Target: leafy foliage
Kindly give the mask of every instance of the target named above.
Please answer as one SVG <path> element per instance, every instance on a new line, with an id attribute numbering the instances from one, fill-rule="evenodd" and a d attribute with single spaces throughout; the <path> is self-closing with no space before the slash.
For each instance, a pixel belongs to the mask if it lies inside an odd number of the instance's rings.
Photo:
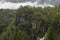
<path id="1" fill-rule="evenodd" d="M 43 9 L 39 7 L 37 8 L 33 7 L 35 8 L 28 6 L 24 6 L 26 7 L 21 7 L 17 10 L 7 10 L 9 9 L 5 10 L 0 10 L 0 40 L 36 40 L 39 36 L 41 38 L 45 36 L 45 40 L 60 40 L 60 6 L 53 8 L 48 8 L 50 7 L 46 8 Z"/>

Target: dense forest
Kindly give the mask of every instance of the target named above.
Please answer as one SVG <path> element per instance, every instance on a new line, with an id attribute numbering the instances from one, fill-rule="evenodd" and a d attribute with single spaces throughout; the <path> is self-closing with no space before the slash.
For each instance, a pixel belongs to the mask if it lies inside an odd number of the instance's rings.
<path id="1" fill-rule="evenodd" d="M 44 36 L 44 40 L 60 40 L 60 6 L 57 6 L 53 8 L 48 7 L 43 9 L 40 7 L 35 8 L 37 7 L 24 6 L 26 7 L 21 7 L 17 10 L 12 10 L 4 9 L 0 9 L 0 40 L 38 40 L 38 38 L 43 38 Z"/>

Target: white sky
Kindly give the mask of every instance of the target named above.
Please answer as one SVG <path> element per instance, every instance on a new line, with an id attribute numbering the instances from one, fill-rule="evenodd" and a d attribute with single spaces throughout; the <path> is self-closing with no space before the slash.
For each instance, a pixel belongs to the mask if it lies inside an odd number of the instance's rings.
<path id="1" fill-rule="evenodd" d="M 45 4 L 38 4 L 38 2 L 37 1 L 33 3 L 31 2 L 17 3 L 7 2 L 2 2 L 1 0 L 0 5 L 0 9 L 14 9 L 14 10 L 19 8 L 21 6 L 27 6 L 28 5 L 34 7 L 43 7 L 41 8 L 48 7 L 54 7 L 54 5 L 43 3 Z"/>

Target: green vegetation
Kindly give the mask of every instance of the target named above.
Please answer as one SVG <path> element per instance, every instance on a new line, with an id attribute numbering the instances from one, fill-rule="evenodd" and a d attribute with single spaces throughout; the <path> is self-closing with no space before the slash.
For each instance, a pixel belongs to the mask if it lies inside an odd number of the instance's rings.
<path id="1" fill-rule="evenodd" d="M 26 7 L 22 7 L 17 10 L 10 10 L 6 9 L 6 10 L 1 9 L 0 12 L 0 40 L 36 40 L 39 36 L 41 38 L 45 36 L 45 40 L 60 40 L 60 6 L 53 8 L 51 8 L 47 7 L 49 8 L 45 8 L 43 9 L 39 7 L 37 8 L 33 7 L 35 8 L 33 8 L 29 6 L 24 6 Z"/>

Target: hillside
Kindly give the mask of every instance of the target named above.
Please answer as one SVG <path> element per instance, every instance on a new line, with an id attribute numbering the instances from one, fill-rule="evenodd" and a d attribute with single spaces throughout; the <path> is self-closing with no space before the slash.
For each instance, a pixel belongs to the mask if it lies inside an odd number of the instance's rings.
<path id="1" fill-rule="evenodd" d="M 60 6 L 57 6 L 53 8 L 48 7 L 43 9 L 40 7 L 36 7 L 24 6 L 26 7 L 21 7 L 17 10 L 1 9 L 0 10 L 0 40 L 42 40 L 40 39 L 44 37 L 44 40 L 60 40 Z"/>

